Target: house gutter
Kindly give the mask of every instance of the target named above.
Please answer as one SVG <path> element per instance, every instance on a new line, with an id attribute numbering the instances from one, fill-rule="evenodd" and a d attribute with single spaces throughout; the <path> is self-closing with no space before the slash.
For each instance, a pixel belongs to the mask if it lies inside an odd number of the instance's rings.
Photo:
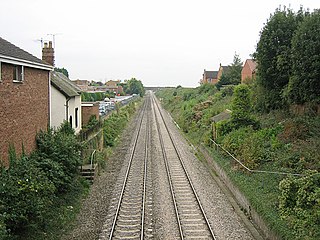
<path id="1" fill-rule="evenodd" d="M 20 65 L 33 68 L 37 68 L 39 69 L 53 71 L 54 67 L 50 65 L 39 63 L 34 62 L 22 59 L 20 59 L 13 57 L 7 56 L 0 54 L 0 61 L 3 62 L 11 64 Z"/>

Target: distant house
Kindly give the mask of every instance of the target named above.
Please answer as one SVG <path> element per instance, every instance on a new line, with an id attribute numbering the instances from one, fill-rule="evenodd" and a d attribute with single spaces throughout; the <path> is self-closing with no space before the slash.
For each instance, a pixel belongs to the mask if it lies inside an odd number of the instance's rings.
<path id="1" fill-rule="evenodd" d="M 113 92 L 117 94 L 121 93 L 123 90 L 122 86 L 120 84 L 120 80 L 110 80 L 108 81 L 107 81 L 105 85 L 106 87 L 106 91 L 111 92 Z"/>
<path id="2" fill-rule="evenodd" d="M 79 88 L 70 80 L 63 74 L 59 72 L 52 72 L 51 77 L 51 86 L 52 84 L 51 93 L 51 126 L 55 128 L 59 127 L 64 121 L 68 121 L 73 129 L 74 129 L 77 134 L 81 129 L 82 125 L 81 102 L 81 89 Z"/>
<path id="3" fill-rule="evenodd" d="M 257 63 L 252 59 L 247 59 L 245 62 L 244 66 L 241 73 L 241 83 L 246 83 L 251 80 L 254 79 L 255 79 L 256 75 Z"/>
<path id="4" fill-rule="evenodd" d="M 117 87 L 120 83 L 120 81 L 118 80 L 110 80 L 108 81 L 104 84 L 108 87 Z"/>
<path id="5" fill-rule="evenodd" d="M 71 80 L 62 73 L 53 71 L 50 76 L 51 82 L 50 101 L 51 107 L 50 116 L 50 126 L 54 128 L 58 128 L 64 121 L 68 121 L 77 134 L 81 129 L 81 93 L 81 89 L 74 84 Z M 54 50 L 50 41 L 49 44 L 45 43 L 42 52 L 42 59 L 51 64 L 54 65 Z"/>
<path id="6" fill-rule="evenodd" d="M 230 66 L 223 66 L 220 64 L 219 70 L 217 75 L 217 79 L 219 79 L 216 81 L 220 81 L 221 76 L 229 71 L 230 71 Z"/>
<path id="7" fill-rule="evenodd" d="M 216 84 L 218 80 L 217 75 L 218 75 L 218 71 L 206 71 L 206 69 L 204 69 L 203 77 L 201 83 L 202 84 L 203 84 L 207 83 Z"/>
<path id="8" fill-rule="evenodd" d="M 89 89 L 89 87 L 90 81 L 86 80 L 81 80 L 77 79 L 79 80 L 73 80 L 72 82 L 78 86 L 82 91 L 88 91 Z"/>
<path id="9" fill-rule="evenodd" d="M 21 154 L 23 148 L 26 153 L 29 153 L 36 148 L 36 133 L 41 130 L 46 130 L 50 121 L 50 106 L 49 102 L 50 80 L 50 71 L 53 70 L 53 66 L 39 59 L 0 37 L 0 128 L 0 159 L 8 166 L 8 158 L 9 144 L 15 147 L 17 154 Z"/>

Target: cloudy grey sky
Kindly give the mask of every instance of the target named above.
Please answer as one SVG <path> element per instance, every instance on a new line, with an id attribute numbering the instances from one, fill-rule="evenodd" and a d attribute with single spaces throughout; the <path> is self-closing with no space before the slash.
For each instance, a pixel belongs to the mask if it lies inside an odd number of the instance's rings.
<path id="1" fill-rule="evenodd" d="M 56 34 L 55 38 L 56 66 L 66 68 L 69 72 L 71 79 L 84 79 L 91 80 L 128 79 L 135 77 L 143 82 L 144 86 L 197 86 L 204 69 L 211 70 L 218 70 L 219 64 L 227 65 L 231 63 L 236 51 L 244 62 L 253 53 L 259 37 L 259 32 L 270 15 L 280 5 L 290 6 L 293 10 L 297 11 L 300 5 L 310 9 L 320 8 L 319 0 L 293 0 L 289 1 L 269 0 L 262 1 L 254 0 L 233 1 L 229 0 L 218 1 L 210 0 L 65 0 L 44 1 L 40 0 L 1 0 L 0 12 L 0 21 L 1 37 L 40 58 L 41 58 L 41 45 L 38 39 L 52 40 L 52 34 Z"/>

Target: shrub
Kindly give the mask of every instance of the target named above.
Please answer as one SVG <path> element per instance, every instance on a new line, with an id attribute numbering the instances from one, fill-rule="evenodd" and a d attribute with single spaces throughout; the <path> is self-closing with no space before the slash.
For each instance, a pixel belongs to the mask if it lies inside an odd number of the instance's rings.
<path id="1" fill-rule="evenodd" d="M 254 131 L 251 127 L 244 127 L 231 132 L 222 140 L 222 145 L 242 161 L 250 168 L 255 168 L 265 162 L 273 160 L 275 151 L 283 146 L 278 139 L 277 136 L 281 130 L 280 126 L 279 128 L 263 129 L 258 131 Z"/>
<path id="2" fill-rule="evenodd" d="M 49 180 L 44 171 L 37 167 L 33 159 L 24 157 L 16 160 L 15 164 L 11 165 L 8 169 L 2 168 L 1 170 L 0 183 L 0 211 L 7 230 L 12 234 L 20 233 L 28 228 L 36 228 L 45 223 L 45 212 L 51 207 L 55 190 L 54 184 Z"/>
<path id="3" fill-rule="evenodd" d="M 130 103 L 130 104 L 126 106 L 119 109 L 117 113 L 114 113 L 106 119 L 104 121 L 103 126 L 104 142 L 104 146 L 107 147 L 111 147 L 115 145 L 116 144 L 116 140 L 119 135 L 124 128 L 130 117 L 134 112 L 136 107 L 135 103 Z"/>
<path id="4" fill-rule="evenodd" d="M 36 155 L 38 167 L 47 172 L 50 179 L 54 183 L 57 188 L 58 192 L 63 192 L 67 191 L 72 184 L 73 179 L 78 173 L 78 168 L 81 163 L 81 159 L 80 155 L 81 145 L 76 138 L 72 129 L 66 121 L 56 132 L 51 129 L 47 132 L 42 131 L 38 133 L 37 138 L 37 150 L 35 154 Z"/>
<path id="5" fill-rule="evenodd" d="M 320 176 L 319 172 L 313 171 L 309 171 L 306 176 L 298 178 L 290 177 L 284 179 L 280 182 L 279 187 L 281 193 L 279 197 L 279 207 L 280 213 L 282 218 L 288 221 L 293 228 L 294 233 L 297 239 L 320 239 Z"/>

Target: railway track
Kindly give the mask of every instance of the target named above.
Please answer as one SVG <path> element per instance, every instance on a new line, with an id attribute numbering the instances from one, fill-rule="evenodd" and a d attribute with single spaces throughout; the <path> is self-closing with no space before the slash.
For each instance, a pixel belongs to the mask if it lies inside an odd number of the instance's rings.
<path id="1" fill-rule="evenodd" d="M 146 181 L 151 178 L 148 175 L 150 171 L 148 166 L 150 162 L 149 158 L 150 130 L 150 121 L 149 116 L 150 100 L 147 96 L 140 114 L 138 124 L 125 174 L 123 178 L 121 186 L 118 186 L 119 191 L 119 195 L 115 197 L 116 201 L 113 201 L 112 212 L 112 216 L 106 224 L 99 239 L 142 239 L 151 238 L 152 232 L 149 227 L 151 222 L 146 212 L 152 211 L 152 202 L 150 202 L 151 196 L 147 196 L 148 189 L 151 189 L 150 184 Z"/>
<path id="2" fill-rule="evenodd" d="M 182 159 L 176 144 L 173 138 L 159 106 L 153 95 L 152 100 L 153 112 L 156 120 L 156 124 L 163 156 L 165 162 L 166 170 L 175 211 L 178 226 L 181 239 L 217 239 L 217 238 L 212 229 L 201 204 Z"/>

